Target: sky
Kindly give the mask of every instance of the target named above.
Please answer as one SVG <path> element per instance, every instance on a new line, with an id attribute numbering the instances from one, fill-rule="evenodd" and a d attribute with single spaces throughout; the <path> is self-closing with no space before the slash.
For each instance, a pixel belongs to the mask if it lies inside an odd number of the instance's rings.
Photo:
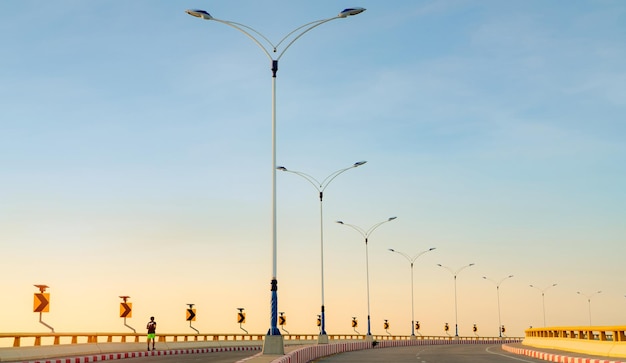
<path id="1" fill-rule="evenodd" d="M 134 311 L 126 323 L 142 333 L 150 316 L 155 316 L 160 333 L 193 333 L 184 317 L 187 304 L 194 303 L 198 318 L 192 325 L 202 333 L 243 333 L 236 321 L 237 308 L 245 308 L 247 332 L 265 335 L 270 325 L 270 282 L 272 278 L 272 82 L 269 59 L 250 39 L 227 25 L 188 16 L 185 9 L 204 9 L 216 18 L 247 25 L 275 43 L 304 23 L 334 17 L 345 8 L 358 6 L 368 9 L 359 15 L 327 22 L 302 36 L 281 56 L 276 82 L 277 164 L 320 180 L 361 160 L 367 163 L 337 176 L 325 189 L 322 218 L 317 189 L 298 175 L 278 171 L 276 196 L 278 308 L 287 318 L 286 332 L 315 335 L 322 300 L 320 231 L 323 227 L 324 298 L 327 334 L 352 334 L 351 317 L 358 318 L 357 332 L 365 335 L 369 301 L 373 334 L 410 335 L 413 308 L 422 335 L 445 335 L 443 325 L 458 322 L 460 336 L 471 336 L 474 323 L 480 336 L 497 336 L 500 321 L 509 336 L 522 336 L 529 326 L 549 326 L 626 325 L 626 282 L 622 274 L 626 245 L 626 2 L 620 1 L 372 1 L 352 3 L 325 0 L 305 1 L 55 1 L 5 0 L 0 2 L 0 215 L 0 332 L 48 332 L 33 309 L 34 284 L 49 285 L 50 309 L 41 319 L 58 332 L 130 332 L 119 315 L 120 296 L 128 295 Z M 337 220 L 365 229 L 395 216 L 369 234 L 367 249 L 362 235 Z M 434 246 L 411 266 L 408 260 L 388 248 L 413 256 Z M 450 273 L 472 263 L 455 278 Z"/>

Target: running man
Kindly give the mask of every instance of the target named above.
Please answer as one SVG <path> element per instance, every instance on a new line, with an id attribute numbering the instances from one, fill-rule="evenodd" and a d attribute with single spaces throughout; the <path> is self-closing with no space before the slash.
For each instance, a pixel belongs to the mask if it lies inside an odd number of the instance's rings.
<path id="1" fill-rule="evenodd" d="M 150 317 L 150 320 L 147 325 L 147 339 L 148 351 L 150 351 L 150 341 L 152 341 L 152 350 L 155 350 L 155 339 L 156 327 L 157 323 L 154 321 L 154 317 Z"/>

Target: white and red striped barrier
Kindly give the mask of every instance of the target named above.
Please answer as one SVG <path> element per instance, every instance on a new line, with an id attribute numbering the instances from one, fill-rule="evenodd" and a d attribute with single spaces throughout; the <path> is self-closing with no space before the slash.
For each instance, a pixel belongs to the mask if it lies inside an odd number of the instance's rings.
<path id="1" fill-rule="evenodd" d="M 522 355 L 551 362 L 568 363 L 626 363 L 620 360 L 621 361 L 610 360 L 602 358 L 587 358 L 579 357 L 567 356 L 560 354 L 548 353 L 525 348 L 519 348 L 506 345 L 502 345 L 502 349 L 508 352 L 520 355 Z"/>
<path id="2" fill-rule="evenodd" d="M 121 359 L 155 356 L 177 355 L 186 354 L 194 354 L 220 352 L 239 351 L 261 351 L 261 346 L 234 346 L 232 347 L 193 348 L 187 349 L 161 350 L 163 351 L 156 350 L 141 352 L 109 353 L 67 358 L 61 358 L 43 359 L 20 362 L 23 363 L 87 363 Z"/>

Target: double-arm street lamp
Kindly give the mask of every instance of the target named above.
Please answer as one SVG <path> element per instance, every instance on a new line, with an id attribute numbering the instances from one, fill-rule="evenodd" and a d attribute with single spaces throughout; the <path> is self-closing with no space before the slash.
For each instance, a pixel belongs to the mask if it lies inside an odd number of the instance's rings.
<path id="1" fill-rule="evenodd" d="M 603 291 L 598 291 L 591 294 L 586 294 L 580 292 L 580 291 L 576 294 L 582 295 L 586 297 L 588 302 L 589 320 L 589 326 L 591 326 L 592 325 L 591 320 L 591 297 L 597 294 L 599 294 Z"/>
<path id="2" fill-rule="evenodd" d="M 403 252 L 392 249 L 389 249 L 389 251 L 397 253 L 401 255 L 408 260 L 410 264 L 411 280 L 411 336 L 414 337 L 415 335 L 415 330 L 414 307 L 414 286 L 413 288 L 414 280 L 414 276 L 413 269 L 415 260 L 424 254 L 431 251 L 437 249 L 433 247 L 427 250 L 422 251 L 415 255 L 416 256 L 411 257 L 407 254 Z"/>
<path id="3" fill-rule="evenodd" d="M 278 318 L 277 285 L 277 247 L 276 224 L 276 76 L 278 69 L 278 62 L 290 46 L 307 32 L 323 24 L 333 20 L 345 18 L 362 13 L 366 9 L 358 7 L 345 9 L 336 16 L 307 23 L 291 31 L 276 44 L 272 43 L 267 37 L 251 27 L 240 23 L 215 18 L 206 11 L 194 9 L 186 11 L 189 15 L 206 20 L 216 21 L 238 30 L 250 39 L 260 48 L 270 61 L 272 76 L 272 138 L 272 267 L 270 327 L 267 334 L 263 350 L 263 354 L 284 354 L 284 344 L 277 323 Z M 279 49 L 283 43 L 287 43 L 280 52 Z M 278 54 L 273 58 L 272 53 Z"/>
<path id="4" fill-rule="evenodd" d="M 545 292 L 549 289 L 558 285 L 555 283 L 551 285 L 544 288 L 543 289 L 533 285 L 531 285 L 529 286 L 538 289 L 540 292 L 541 290 L 542 298 L 543 320 L 544 326 L 545 328 L 546 326 L 546 322 L 545 303 Z"/>
<path id="5" fill-rule="evenodd" d="M 500 298 L 499 289 L 502 282 L 508 279 L 513 277 L 513 275 L 510 275 L 506 277 L 496 282 L 496 281 L 483 276 L 483 279 L 493 282 L 496 286 L 497 293 L 498 313 L 498 325 L 499 337 L 502 338 L 502 328 L 501 317 L 500 302 Z"/>
<path id="6" fill-rule="evenodd" d="M 324 280 L 324 249 L 323 226 L 323 193 L 327 186 L 339 175 L 349 170 L 365 164 L 367 161 L 360 161 L 353 164 L 352 166 L 338 170 L 332 173 L 320 182 L 310 175 L 302 172 L 290 170 L 282 166 L 277 167 L 278 170 L 293 173 L 305 179 L 319 192 L 320 212 L 320 244 L 321 266 L 321 303 L 320 326 L 320 336 L 317 342 L 325 344 L 328 343 L 328 337 L 325 328 Z"/>
<path id="7" fill-rule="evenodd" d="M 453 270 L 449 267 L 439 264 L 437 265 L 443 268 L 444 268 L 450 272 L 453 276 L 454 280 L 454 289 L 455 303 L 454 301 L 455 307 L 455 337 L 459 338 L 458 331 L 458 319 L 457 298 L 457 275 L 463 270 L 474 265 L 474 263 L 470 263 L 470 264 L 463 266 L 456 270 Z"/>
<path id="8" fill-rule="evenodd" d="M 369 274 L 369 268 L 368 245 L 368 238 L 374 230 L 384 223 L 391 221 L 398 217 L 391 217 L 387 219 L 374 225 L 367 230 L 365 230 L 357 226 L 350 224 L 345 223 L 342 221 L 335 221 L 338 223 L 352 228 L 356 231 L 363 236 L 365 242 L 366 256 L 366 273 L 367 295 L 367 336 L 371 336 L 370 304 Z"/>

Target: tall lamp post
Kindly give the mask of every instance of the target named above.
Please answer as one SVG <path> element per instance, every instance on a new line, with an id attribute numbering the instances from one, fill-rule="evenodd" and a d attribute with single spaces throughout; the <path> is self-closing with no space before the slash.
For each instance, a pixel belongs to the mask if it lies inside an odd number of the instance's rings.
<path id="1" fill-rule="evenodd" d="M 302 172 L 290 170 L 282 166 L 277 167 L 277 170 L 293 173 L 305 179 L 319 192 L 320 210 L 320 244 L 321 266 L 321 299 L 320 330 L 320 335 L 318 339 L 318 343 L 327 344 L 328 342 L 328 337 L 325 328 L 324 280 L 324 250 L 323 227 L 323 193 L 327 186 L 338 176 L 346 171 L 365 164 L 367 161 L 360 161 L 353 164 L 352 166 L 338 170 L 332 173 L 320 182 L 310 175 Z"/>
<path id="2" fill-rule="evenodd" d="M 463 266 L 456 270 L 453 270 L 449 267 L 439 264 L 437 265 L 449 271 L 453 276 L 454 280 L 454 285 L 455 305 L 455 337 L 457 338 L 459 337 L 458 332 L 458 319 L 457 298 L 457 277 L 460 272 L 465 269 L 474 265 L 476 265 L 474 263 L 470 263 L 470 264 Z"/>
<path id="3" fill-rule="evenodd" d="M 411 257 L 405 253 L 393 249 L 389 249 L 389 251 L 397 253 L 401 255 L 408 260 L 410 264 L 411 280 L 411 332 L 412 332 L 411 336 L 415 338 L 415 334 L 414 304 L 414 276 L 413 269 L 415 260 L 424 254 L 431 251 L 437 249 L 433 247 L 427 250 L 422 251 L 415 255 L 416 256 Z"/>
<path id="4" fill-rule="evenodd" d="M 580 291 L 576 294 L 582 295 L 586 297 L 588 302 L 589 321 L 589 326 L 591 326 L 592 325 L 591 320 L 591 297 L 597 294 L 599 294 L 603 291 L 598 291 L 588 295 L 588 294 L 581 293 Z"/>
<path id="5" fill-rule="evenodd" d="M 202 19 L 215 21 L 236 29 L 248 37 L 260 48 L 270 61 L 272 74 L 272 110 L 271 114 L 272 126 L 272 265 L 270 326 L 264 343 L 263 354 L 284 354 L 284 347 L 283 340 L 277 325 L 278 316 L 277 281 L 277 249 L 276 220 L 276 76 L 278 69 L 278 62 L 290 46 L 307 32 L 323 24 L 333 20 L 345 18 L 362 13 L 366 9 L 358 7 L 344 9 L 335 17 L 314 21 L 303 25 L 290 32 L 275 44 L 262 34 L 249 26 L 239 23 L 215 18 L 206 11 L 194 9 L 186 10 L 187 14 Z M 284 42 L 288 42 L 279 53 L 278 49 Z M 271 53 L 278 53 L 274 59 Z"/>
<path id="6" fill-rule="evenodd" d="M 540 291 L 541 291 L 542 296 L 542 300 L 543 316 L 544 327 L 546 327 L 546 322 L 545 303 L 545 292 L 549 289 L 558 285 L 555 283 L 542 289 L 536 286 L 532 285 L 529 286 L 537 289 Z"/>
<path id="7" fill-rule="evenodd" d="M 493 282 L 496 286 L 497 293 L 498 313 L 498 325 L 499 337 L 502 338 L 502 327 L 501 318 L 500 299 L 499 288 L 503 281 L 513 277 L 513 275 L 510 275 L 506 277 L 496 282 L 496 281 L 483 276 L 483 279 Z"/>
<path id="8" fill-rule="evenodd" d="M 384 223 L 389 222 L 398 218 L 394 216 L 387 219 L 374 225 L 367 230 L 365 230 L 357 226 L 350 224 L 345 223 L 342 221 L 336 221 L 336 223 L 350 227 L 357 231 L 357 232 L 363 236 L 365 242 L 366 256 L 366 273 L 367 295 L 367 310 L 368 314 L 367 319 L 367 336 L 371 337 L 370 304 L 369 274 L 369 268 L 368 245 L 368 238 L 374 230 Z"/>

